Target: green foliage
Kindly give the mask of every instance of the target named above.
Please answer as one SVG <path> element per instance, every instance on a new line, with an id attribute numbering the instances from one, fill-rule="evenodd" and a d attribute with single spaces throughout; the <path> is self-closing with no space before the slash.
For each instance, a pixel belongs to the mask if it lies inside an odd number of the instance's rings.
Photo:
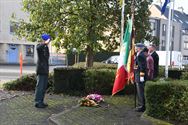
<path id="1" fill-rule="evenodd" d="M 136 36 L 136 42 L 138 42 L 142 41 L 147 40 L 151 41 L 152 39 L 150 32 L 151 31 L 150 26 L 149 17 L 150 15 L 149 6 L 151 3 L 151 1 L 145 0 L 135 0 L 135 20 Z M 127 7 L 126 5 L 126 13 L 130 12 L 129 3 Z M 128 3 L 132 2 L 132 0 L 128 0 Z"/>
<path id="2" fill-rule="evenodd" d="M 93 57 L 94 53 L 103 49 L 102 46 L 104 45 L 106 50 L 111 51 L 115 50 L 119 45 L 119 41 L 120 40 L 116 39 L 120 37 L 121 8 L 119 1 L 115 0 L 79 0 L 80 1 L 60 0 L 23 0 L 23 11 L 29 14 L 29 21 L 19 19 L 16 24 L 18 27 L 16 31 L 16 35 L 21 38 L 25 38 L 30 41 L 39 41 L 41 33 L 47 33 L 51 35 L 53 40 L 52 44 L 58 48 L 58 49 L 65 48 L 69 51 L 72 51 L 74 47 L 77 49 L 78 53 L 82 51 L 86 51 L 86 67 L 91 67 L 93 64 Z M 150 31 L 150 27 L 149 18 L 150 13 L 148 9 L 148 6 L 151 2 L 140 0 L 136 0 L 135 7 L 135 24 L 137 37 L 136 41 L 145 40 L 149 40 L 150 35 L 148 31 Z M 129 0 L 125 7 L 125 13 L 131 15 L 130 9 L 131 4 L 131 0 Z"/>
<path id="3" fill-rule="evenodd" d="M 30 74 L 32 75 L 28 75 L 22 76 L 22 77 L 12 81 L 8 82 L 4 84 L 3 83 L 3 88 L 9 90 L 16 90 L 27 91 L 34 90 L 36 83 L 36 75 L 34 74 Z"/>
<path id="4" fill-rule="evenodd" d="M 188 71 L 184 72 L 182 72 L 181 79 L 186 80 L 188 80 Z"/>
<path id="5" fill-rule="evenodd" d="M 37 84 L 36 78 L 36 74 L 28 74 L 30 75 L 25 75 L 20 78 L 17 79 L 6 83 L 4 85 L 3 83 L 3 88 L 7 90 L 13 90 L 24 91 L 28 91 L 35 90 L 36 82 Z M 49 76 L 48 83 L 48 87 L 47 92 L 52 92 L 53 90 L 53 83 L 54 85 L 53 78 L 53 73 L 50 73 Z"/>
<path id="6" fill-rule="evenodd" d="M 169 78 L 176 79 L 180 79 L 182 75 L 182 74 L 184 71 L 183 70 L 175 69 L 169 69 L 168 72 L 169 76 L 168 74 Z"/>
<path id="7" fill-rule="evenodd" d="M 146 84 L 146 106 L 147 108 L 146 113 L 151 116 L 154 117 L 168 120 L 172 120 L 184 122 L 188 122 L 188 85 L 188 81 L 174 81 L 170 80 L 172 81 L 164 81 L 150 82 Z"/>
<path id="8" fill-rule="evenodd" d="M 85 85 L 86 93 L 90 93 L 107 94 L 111 94 L 112 89 L 114 80 L 115 78 L 115 70 L 105 69 L 88 69 L 87 71 L 86 69 L 85 75 L 84 82 L 85 80 Z"/>
<path id="9" fill-rule="evenodd" d="M 117 64 L 107 64 L 99 62 L 94 62 L 92 69 L 117 69 Z M 77 63 L 73 65 L 73 67 L 78 68 L 84 68 L 85 66 L 85 62 L 79 62 L 81 63 Z"/>
<path id="10" fill-rule="evenodd" d="M 86 46 L 90 46 L 93 51 L 102 50 L 101 42 L 99 43 L 98 41 L 103 41 L 102 43 L 105 45 L 107 50 L 110 51 L 116 49 L 120 42 L 115 38 L 119 38 L 120 34 L 121 6 L 117 0 L 105 0 L 101 1 L 95 0 L 83 0 L 77 1 L 63 0 L 23 0 L 23 11 L 29 14 L 29 21 L 21 19 L 16 19 L 18 27 L 16 33 L 19 37 L 23 37 L 30 41 L 39 41 L 41 33 L 48 33 L 52 36 L 54 45 L 59 48 L 64 47 L 69 50 L 72 50 L 72 48 L 77 48 L 79 52 L 82 50 L 86 51 Z M 150 13 L 148 9 L 148 5 L 152 3 L 144 0 L 136 0 L 135 7 L 135 25 L 136 27 L 137 41 L 148 39 L 148 31 L 150 30 L 149 17 Z M 127 0 L 125 8 L 125 14 L 130 14 L 131 0 Z M 109 32 L 109 34 L 105 34 L 105 32 Z"/>
<path id="11" fill-rule="evenodd" d="M 54 71 L 54 92 L 57 93 L 62 93 L 62 92 L 64 93 L 71 94 L 77 91 L 81 92 L 85 89 L 84 88 L 83 76 L 85 69 L 79 68 L 67 67 L 69 68 L 55 68 Z"/>
<path id="12" fill-rule="evenodd" d="M 164 77 L 165 75 L 165 67 L 163 66 L 159 66 L 159 77 Z"/>

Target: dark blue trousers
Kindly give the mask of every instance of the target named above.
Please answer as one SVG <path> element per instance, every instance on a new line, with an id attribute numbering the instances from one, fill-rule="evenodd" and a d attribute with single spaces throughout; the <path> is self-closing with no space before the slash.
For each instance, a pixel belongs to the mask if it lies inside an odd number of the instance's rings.
<path id="1" fill-rule="evenodd" d="M 138 106 L 142 108 L 145 108 L 145 100 L 144 89 L 145 83 L 143 82 L 138 82 L 140 83 L 136 83 L 137 89 L 138 102 Z"/>
<path id="2" fill-rule="evenodd" d="M 46 89 L 47 89 L 48 81 L 48 74 L 45 75 L 41 74 L 43 75 L 39 74 L 37 76 L 37 82 L 35 92 L 35 102 L 36 104 L 40 104 L 43 103 L 45 95 Z"/>

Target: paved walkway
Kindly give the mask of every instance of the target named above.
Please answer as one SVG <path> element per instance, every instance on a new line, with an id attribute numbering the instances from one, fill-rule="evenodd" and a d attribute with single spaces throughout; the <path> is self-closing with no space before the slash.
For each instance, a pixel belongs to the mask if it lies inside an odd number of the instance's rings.
<path id="1" fill-rule="evenodd" d="M 142 113 L 134 112 L 132 107 L 133 103 L 133 98 L 122 96 L 118 96 L 112 97 L 106 96 L 104 97 L 105 101 L 100 107 L 82 107 L 78 106 L 78 102 L 80 97 L 67 96 L 61 95 L 47 95 L 46 100 L 49 105 L 49 107 L 45 109 L 38 109 L 33 106 L 33 93 L 13 92 L 7 92 L 0 90 L 0 99 L 1 97 L 0 104 L 0 125 L 49 125 L 47 124 L 54 125 L 110 125 L 151 125 L 151 122 L 141 117 Z"/>

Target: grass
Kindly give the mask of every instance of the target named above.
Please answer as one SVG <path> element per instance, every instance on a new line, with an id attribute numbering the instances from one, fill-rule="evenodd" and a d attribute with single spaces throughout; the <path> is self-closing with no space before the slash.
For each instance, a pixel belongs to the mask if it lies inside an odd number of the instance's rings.
<path id="1" fill-rule="evenodd" d="M 154 118 L 149 116 L 145 113 L 141 116 L 151 121 L 153 125 L 174 125 L 172 124 L 167 122 L 159 119 Z"/>

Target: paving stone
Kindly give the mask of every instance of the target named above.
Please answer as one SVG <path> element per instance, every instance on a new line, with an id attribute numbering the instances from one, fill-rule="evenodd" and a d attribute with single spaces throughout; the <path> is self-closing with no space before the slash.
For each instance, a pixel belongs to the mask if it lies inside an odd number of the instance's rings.
<path id="1" fill-rule="evenodd" d="M 106 96 L 104 97 L 105 101 L 104 103 L 101 103 L 100 107 L 80 107 L 77 102 L 82 98 L 78 97 L 59 95 L 52 95 L 46 94 L 45 100 L 49 106 L 44 109 L 38 109 L 34 107 L 34 93 L 22 93 L 22 92 L 13 98 L 8 98 L 0 101 L 0 125 L 46 125 L 50 124 L 55 125 L 108 125 L 151 125 L 150 122 L 140 117 L 143 113 L 138 113 L 133 111 L 133 107 L 134 103 L 133 101 L 134 97 L 130 96 L 113 96 L 115 97 Z M 10 94 L 15 95 L 15 92 Z"/>
<path id="2" fill-rule="evenodd" d="M 52 114 L 56 114 L 61 112 L 64 110 L 69 109 L 67 108 L 71 109 L 72 106 L 77 104 L 79 98 L 77 97 L 73 97 L 58 95 L 47 95 L 46 100 L 49 106 L 47 108 L 43 109 L 38 109 L 34 107 L 34 101 L 33 103 L 34 97 L 33 99 L 34 95 L 32 94 L 28 94 L 26 95 L 21 95 L 17 97 L 0 101 L 0 125 L 46 125 L 48 124 L 48 120 L 47 120 Z"/>

